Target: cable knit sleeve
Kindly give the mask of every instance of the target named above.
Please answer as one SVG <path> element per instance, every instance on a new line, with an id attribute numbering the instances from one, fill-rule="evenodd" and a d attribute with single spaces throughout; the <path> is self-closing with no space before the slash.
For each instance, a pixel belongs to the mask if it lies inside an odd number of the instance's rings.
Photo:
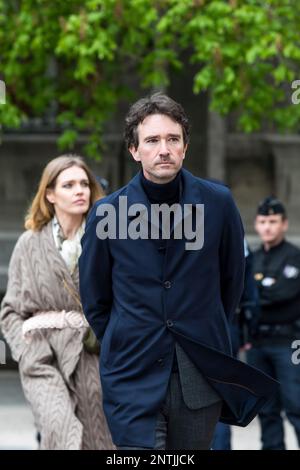
<path id="1" fill-rule="evenodd" d="M 23 312 L 22 303 L 23 296 L 22 291 L 22 280 L 25 274 L 24 257 L 26 250 L 26 238 L 24 233 L 19 239 L 13 251 L 9 265 L 8 276 L 8 283 L 6 293 L 1 304 L 0 319 L 0 326 L 3 334 L 11 350 L 13 359 L 18 362 L 25 348 L 26 344 L 22 336 L 22 326 L 24 321 L 29 315 Z"/>

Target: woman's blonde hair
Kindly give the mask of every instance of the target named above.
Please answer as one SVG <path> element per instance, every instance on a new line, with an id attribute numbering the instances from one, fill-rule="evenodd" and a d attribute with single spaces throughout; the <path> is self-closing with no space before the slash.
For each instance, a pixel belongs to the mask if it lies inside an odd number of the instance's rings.
<path id="1" fill-rule="evenodd" d="M 97 200 L 104 196 L 104 193 L 100 185 L 87 165 L 84 161 L 82 157 L 74 154 L 67 154 L 58 157 L 50 161 L 46 166 L 43 172 L 39 185 L 38 190 L 30 206 L 27 214 L 25 218 L 25 228 L 35 231 L 39 231 L 52 219 L 55 214 L 54 207 L 46 197 L 47 189 L 54 189 L 56 184 L 57 178 L 61 172 L 71 167 L 76 166 L 81 168 L 86 172 L 89 181 L 91 194 L 90 197 L 90 207 Z"/>

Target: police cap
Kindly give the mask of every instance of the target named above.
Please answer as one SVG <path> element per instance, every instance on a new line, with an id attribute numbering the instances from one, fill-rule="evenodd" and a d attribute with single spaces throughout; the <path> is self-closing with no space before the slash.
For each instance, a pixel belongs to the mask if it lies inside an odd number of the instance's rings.
<path id="1" fill-rule="evenodd" d="M 264 215 L 264 216 L 277 214 L 281 214 L 285 216 L 286 216 L 286 210 L 282 202 L 273 196 L 269 196 L 260 202 L 257 208 L 257 215 Z"/>

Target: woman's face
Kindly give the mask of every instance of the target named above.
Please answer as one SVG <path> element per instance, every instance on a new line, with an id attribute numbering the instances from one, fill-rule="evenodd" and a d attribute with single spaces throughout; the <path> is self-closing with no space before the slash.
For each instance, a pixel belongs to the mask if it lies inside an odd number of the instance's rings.
<path id="1" fill-rule="evenodd" d="M 46 196 L 49 202 L 53 204 L 57 216 L 62 215 L 83 215 L 88 211 L 90 204 L 90 186 L 88 177 L 85 171 L 81 168 L 77 166 L 73 166 L 63 171 L 57 176 L 55 189 L 48 190 Z"/>

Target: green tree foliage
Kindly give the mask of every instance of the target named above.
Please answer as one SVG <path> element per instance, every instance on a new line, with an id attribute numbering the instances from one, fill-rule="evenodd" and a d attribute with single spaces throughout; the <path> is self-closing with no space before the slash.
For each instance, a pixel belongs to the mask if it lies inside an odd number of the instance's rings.
<path id="1" fill-rule="evenodd" d="M 148 88 L 168 85 L 170 68 L 183 68 L 182 57 L 184 52 L 198 69 L 194 77 L 194 94 L 206 90 L 210 92 L 212 108 L 224 114 L 237 110 L 241 129 L 251 132 L 268 123 L 278 129 L 299 129 L 300 107 L 291 104 L 292 81 L 300 78 L 300 0 L 50 0 L 0 0 L 0 73 L 7 86 L 7 105 L 0 107 L 1 123 L 16 128 L 28 117 L 41 116 L 50 111 L 54 113 L 62 129 L 60 145 L 71 149 L 80 132 L 89 132 L 90 136 L 87 152 L 96 157 L 101 147 L 104 124 L 121 99 L 134 98 L 134 90 L 130 89 L 128 78 L 135 77 L 134 83 Z"/>

